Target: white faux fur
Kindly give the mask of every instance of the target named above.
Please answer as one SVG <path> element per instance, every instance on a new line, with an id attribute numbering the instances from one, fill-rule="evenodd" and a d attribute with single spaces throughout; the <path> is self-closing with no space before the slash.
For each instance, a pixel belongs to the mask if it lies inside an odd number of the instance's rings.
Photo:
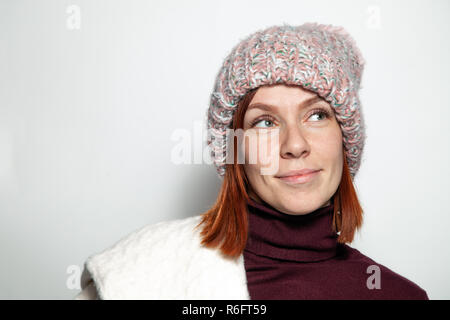
<path id="1" fill-rule="evenodd" d="M 211 249 L 200 245 L 200 228 L 193 229 L 200 222 L 201 215 L 181 219 L 166 221 L 148 225 L 130 234 L 102 252 L 89 257 L 86 261 L 81 281 L 82 290 L 86 287 L 91 278 L 94 282 L 100 299 L 227 299 L 246 300 L 250 299 L 248 289 L 243 257 L 242 253 L 238 259 L 231 259 L 222 255 L 218 249 Z"/>

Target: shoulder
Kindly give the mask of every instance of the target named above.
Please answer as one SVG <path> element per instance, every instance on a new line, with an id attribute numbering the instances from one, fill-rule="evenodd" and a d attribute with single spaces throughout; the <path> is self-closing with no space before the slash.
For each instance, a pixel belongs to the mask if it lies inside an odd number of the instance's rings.
<path id="1" fill-rule="evenodd" d="M 98 254 L 91 257 L 88 261 L 96 261 L 97 263 L 106 262 L 110 264 L 119 263 L 124 263 L 130 261 L 136 261 L 142 258 L 144 251 L 146 257 L 163 252 L 166 257 L 171 250 L 190 245 L 195 239 L 194 227 L 200 222 L 200 216 L 194 216 L 181 219 L 163 221 L 145 226 L 129 234 L 115 243 L 115 244 Z"/>
<path id="2" fill-rule="evenodd" d="M 193 240 L 195 227 L 200 221 L 200 215 L 180 219 L 164 221 L 147 225 L 129 234 L 118 241 L 112 246 L 107 249 L 100 255 L 104 257 L 118 257 L 122 254 L 131 257 L 140 253 L 147 248 L 158 248 L 162 249 L 179 243 L 184 243 L 188 240 Z M 120 252 L 120 255 L 116 254 Z"/>
<path id="3" fill-rule="evenodd" d="M 82 277 L 82 288 L 86 287 L 92 279 L 95 283 L 100 299 L 116 298 L 121 299 L 127 297 L 120 294 L 129 286 L 133 286 L 133 291 L 139 295 L 139 290 L 145 290 L 149 288 L 148 284 L 163 280 L 169 281 L 171 279 L 156 279 L 162 275 L 171 275 L 174 279 L 170 281 L 175 281 L 183 276 L 183 270 L 178 270 L 194 257 L 200 248 L 199 234 L 195 230 L 201 219 L 200 215 L 180 219 L 164 221 L 147 225 L 129 234 L 101 252 L 90 256 L 86 261 Z M 140 283 L 145 283 L 146 287 L 139 288 Z M 173 261 L 184 262 L 178 264 Z"/>
<path id="4" fill-rule="evenodd" d="M 382 299 L 423 300 L 428 300 L 428 296 L 425 290 L 412 281 L 370 258 L 362 253 L 358 250 L 349 246 L 345 245 L 348 256 L 348 260 L 355 265 L 358 266 L 359 272 L 364 272 L 367 279 L 366 285 L 372 293 L 372 297 Z"/>

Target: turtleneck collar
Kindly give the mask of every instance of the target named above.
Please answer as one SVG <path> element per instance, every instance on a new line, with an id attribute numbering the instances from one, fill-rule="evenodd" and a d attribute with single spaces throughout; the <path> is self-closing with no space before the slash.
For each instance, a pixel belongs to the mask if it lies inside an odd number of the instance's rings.
<path id="1" fill-rule="evenodd" d="M 332 230 L 333 208 L 334 210 L 333 200 L 328 206 L 322 207 L 308 214 L 302 215 L 292 215 L 281 212 L 266 203 L 262 204 L 258 203 L 252 199 L 248 199 L 247 203 L 249 222 L 249 228 L 248 239 L 245 250 L 261 256 L 284 260 L 302 262 L 312 262 L 325 260 L 333 257 L 337 254 L 338 244 L 337 239 L 338 235 Z"/>

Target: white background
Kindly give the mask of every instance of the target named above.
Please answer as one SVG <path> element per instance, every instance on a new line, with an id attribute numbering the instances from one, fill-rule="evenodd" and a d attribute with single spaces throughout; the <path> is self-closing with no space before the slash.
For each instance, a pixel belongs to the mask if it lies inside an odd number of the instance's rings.
<path id="1" fill-rule="evenodd" d="M 366 61 L 360 94 L 367 127 L 367 139 L 361 167 L 354 181 L 365 213 L 365 224 L 352 245 L 374 260 L 413 281 L 426 290 L 431 299 L 450 299 L 450 271 L 449 138 L 450 10 L 450 2 L 446 0 L 420 1 L 317 1 L 232 1 L 130 1 L 108 0 L 36 1 L 0 0 L 0 299 L 70 299 L 79 292 L 67 285 L 76 273 L 67 273 L 68 268 L 82 268 L 87 257 L 108 247 L 124 236 L 146 224 L 200 214 L 213 204 L 221 183 L 212 164 L 175 165 L 171 159 L 171 151 L 177 143 L 171 140 L 172 133 L 183 128 L 193 133 L 194 124 L 203 122 L 216 75 L 226 55 L 236 43 L 254 31 L 276 24 L 314 22 L 344 26 L 355 39 Z M 66 12 L 71 4 L 80 10 L 80 29 L 73 29 L 73 11 Z"/>

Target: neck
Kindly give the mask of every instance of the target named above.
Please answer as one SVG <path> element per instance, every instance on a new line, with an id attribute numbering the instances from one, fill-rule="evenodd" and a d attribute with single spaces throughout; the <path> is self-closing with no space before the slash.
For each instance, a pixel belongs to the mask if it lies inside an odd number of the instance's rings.
<path id="1" fill-rule="evenodd" d="M 260 203 L 250 198 L 247 203 L 249 222 L 249 236 L 245 250 L 259 255 L 263 255 L 271 258 L 294 261 L 311 262 L 325 260 L 334 257 L 337 252 L 337 234 L 332 229 L 333 209 L 334 211 L 333 202 L 323 206 L 308 214 L 302 215 L 292 215 L 281 212 L 264 202 Z"/>
<path id="2" fill-rule="evenodd" d="M 250 199 L 250 201 L 252 201 L 262 205 L 265 206 L 271 207 L 268 203 L 263 200 L 250 188 L 248 191 L 248 196 Z M 328 206 L 331 204 L 331 200 L 329 200 L 324 204 L 320 207 L 320 208 Z"/>

